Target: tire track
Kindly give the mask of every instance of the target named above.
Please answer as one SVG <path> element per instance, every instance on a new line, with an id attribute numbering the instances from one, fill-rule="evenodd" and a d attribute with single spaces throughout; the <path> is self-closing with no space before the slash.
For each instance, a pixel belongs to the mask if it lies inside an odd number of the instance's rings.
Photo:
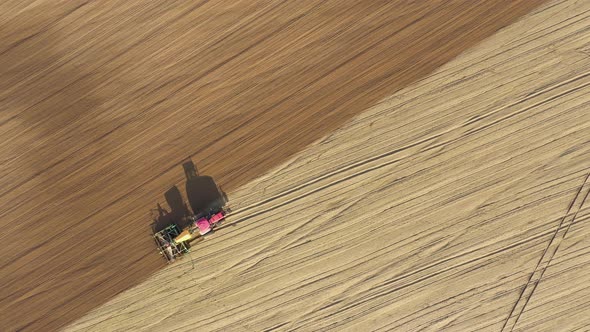
<path id="1" fill-rule="evenodd" d="M 240 324 L 234 324 L 235 321 L 245 322 L 246 317 L 249 317 L 249 321 L 246 321 L 247 326 L 256 330 L 261 330 L 283 324 L 283 322 L 293 322 L 291 313 L 285 312 L 298 306 L 298 303 L 315 304 L 317 302 L 324 301 L 326 294 L 321 291 L 305 298 L 298 297 L 291 302 L 284 301 L 301 294 L 302 292 L 308 293 L 310 289 L 325 286 L 326 283 L 333 283 L 334 279 L 331 278 L 314 284 L 301 290 L 291 289 L 288 295 L 281 295 L 281 293 L 273 293 L 273 302 L 268 302 L 257 308 L 258 312 L 264 311 L 264 313 L 257 315 L 253 312 L 240 312 L 239 314 L 231 315 L 234 311 L 207 307 L 207 298 L 212 294 L 215 297 L 215 293 L 207 293 L 208 291 L 217 291 L 217 284 L 221 288 L 233 288 L 233 293 L 224 293 L 224 295 L 219 297 L 223 299 L 223 302 L 230 304 L 230 308 L 237 309 L 246 303 L 275 292 L 277 288 L 300 281 L 301 279 L 307 279 L 310 282 L 315 279 L 309 279 L 314 272 L 308 270 L 316 268 L 317 266 L 312 266 L 305 262 L 306 257 L 311 257 L 316 260 L 320 259 L 326 262 L 334 263 L 335 265 L 346 261 L 350 261 L 349 259 L 342 259 L 341 261 L 336 261 L 337 257 L 334 253 L 324 252 L 323 250 L 332 246 L 340 244 L 337 242 L 340 239 L 333 239 L 342 233 L 344 241 L 353 238 L 347 233 L 340 231 L 320 241 L 319 249 L 316 242 L 314 244 L 300 246 L 292 251 L 285 249 L 280 244 L 270 248 L 264 245 L 280 237 L 288 231 L 288 228 L 285 228 L 283 232 L 280 228 L 276 228 L 283 225 L 283 227 L 290 227 L 294 224 L 291 223 L 295 219 L 296 222 L 304 222 L 301 218 L 293 218 L 298 216 L 285 215 L 283 220 L 280 214 L 281 211 L 288 211 L 289 214 L 291 211 L 297 211 L 300 208 L 304 208 L 307 203 L 301 203 L 314 200 L 314 195 L 308 197 L 307 199 L 296 202 L 292 205 L 280 210 L 275 210 L 262 216 L 268 222 L 256 223 L 255 222 L 245 222 L 244 227 L 235 227 L 240 229 L 241 233 L 220 231 L 219 239 L 226 238 L 227 240 L 228 236 L 226 236 L 228 233 L 232 233 L 229 241 L 223 241 L 223 244 L 213 241 L 211 244 L 207 243 L 207 246 L 203 247 L 203 256 L 207 254 L 226 253 L 226 255 L 217 255 L 218 260 L 206 258 L 197 271 L 194 271 L 195 278 L 203 281 L 203 287 L 207 289 L 204 291 L 194 288 L 192 292 L 184 292 L 186 297 L 182 297 L 183 291 L 176 294 L 172 299 L 167 298 L 164 289 L 151 289 L 159 294 L 152 297 L 149 290 L 144 289 L 144 285 L 135 288 L 129 292 L 135 304 L 130 308 L 123 308 L 116 305 L 108 307 L 114 312 L 126 312 L 131 314 L 127 316 L 122 314 L 119 318 L 97 325 L 96 329 L 100 329 L 102 325 L 103 328 L 109 324 L 120 322 L 120 326 L 127 325 L 129 329 L 135 329 L 130 325 L 135 324 L 135 328 L 140 329 L 143 322 L 136 322 L 142 311 L 150 312 L 150 308 L 155 308 L 160 301 L 154 301 L 157 298 L 170 304 L 171 308 L 159 307 L 158 309 L 165 313 L 161 317 L 175 317 L 169 313 L 177 313 L 181 320 L 177 323 L 170 321 L 171 325 L 157 324 L 157 325 L 151 325 L 150 328 L 166 327 L 166 326 L 176 325 L 174 327 L 179 329 L 194 329 L 195 327 L 204 325 L 199 321 L 207 319 L 208 323 L 206 326 L 210 330 L 223 328 L 224 326 L 239 328 Z M 453 110 L 458 116 L 452 116 L 441 122 L 426 119 L 426 123 L 413 122 L 410 126 L 430 127 L 430 130 L 426 130 L 427 128 L 419 128 L 413 132 L 407 128 L 404 128 L 399 135 L 395 135 L 395 130 L 392 130 L 382 136 L 377 141 L 384 141 L 384 143 L 374 150 L 376 152 L 369 153 L 368 149 L 364 150 L 360 155 L 355 155 L 353 160 L 346 160 L 344 157 L 341 161 L 337 157 L 332 159 L 333 153 L 328 153 L 324 156 L 331 164 L 327 169 L 318 168 L 311 171 L 302 165 L 302 169 L 296 169 L 295 174 L 281 173 L 287 177 L 300 175 L 298 179 L 288 179 L 283 183 L 272 184 L 273 178 L 265 178 L 264 182 L 253 182 L 262 184 L 252 190 L 256 192 L 251 194 L 245 193 L 236 200 L 236 202 L 250 203 L 258 203 L 267 197 L 261 196 L 257 190 L 271 182 L 271 186 L 268 191 L 272 195 L 289 190 L 307 180 L 314 180 L 316 175 L 325 175 L 328 171 L 332 171 L 336 167 L 341 167 L 352 164 L 354 161 L 373 157 L 381 152 L 391 151 L 395 147 L 391 146 L 391 141 L 397 142 L 396 144 L 403 147 L 409 144 L 414 144 L 417 140 L 418 132 L 423 131 L 430 135 L 442 129 L 448 128 L 448 124 L 454 125 L 468 120 L 470 116 L 478 113 L 486 113 L 490 108 L 486 107 L 479 107 L 483 105 L 474 105 L 474 102 L 468 99 L 479 98 L 474 96 L 475 94 L 481 94 L 481 97 L 487 99 L 486 94 L 493 94 L 499 98 L 504 100 L 500 101 L 498 103 L 512 102 L 513 100 L 521 98 L 524 94 L 518 94 L 519 92 L 508 91 L 498 83 L 493 86 L 498 88 L 498 93 L 494 94 L 491 89 L 483 89 L 480 86 L 478 89 L 472 91 L 470 96 L 460 97 L 456 99 L 467 101 L 467 106 L 476 106 L 471 108 L 474 110 L 468 110 L 464 105 Z M 421 161 L 427 156 L 433 156 L 433 158 L 438 158 L 436 153 L 442 153 L 447 151 L 444 147 L 440 148 L 440 151 L 430 150 L 428 153 L 421 154 L 419 158 L 414 158 L 414 152 L 422 149 L 425 150 L 434 142 L 430 141 L 424 144 L 396 154 L 391 157 L 387 157 L 364 166 L 348 171 L 327 179 L 325 179 L 305 188 L 287 195 L 265 205 L 256 207 L 241 214 L 235 214 L 232 218 L 237 220 L 242 217 L 248 217 L 251 214 L 268 207 L 275 203 L 279 203 L 298 195 L 305 193 L 334 180 L 338 180 L 365 167 L 371 167 L 383 162 L 390 162 L 392 160 L 409 154 L 414 163 L 421 165 Z M 515 166 L 519 162 L 525 164 L 536 166 L 543 162 L 539 155 L 544 153 L 554 155 L 554 152 L 548 151 L 551 148 L 562 149 L 567 143 L 561 138 L 558 143 L 550 143 L 549 148 L 541 148 L 537 152 L 524 154 L 524 157 L 521 157 L 521 152 L 528 149 L 520 149 L 515 144 L 509 142 L 508 138 L 498 143 L 498 149 L 500 149 L 502 155 L 499 159 L 506 160 L 509 171 L 501 172 L 501 180 L 511 171 L 518 173 L 516 176 L 522 176 L 523 167 Z M 480 190 L 473 195 L 478 196 L 474 199 L 462 197 L 459 189 L 463 188 L 471 193 L 471 189 L 478 190 L 475 188 L 480 183 L 475 179 L 478 175 L 485 175 L 484 173 L 469 175 L 469 178 L 464 179 L 457 172 L 453 172 L 456 181 L 456 186 L 449 184 L 442 188 L 445 192 L 450 192 L 450 203 L 459 207 L 466 205 L 469 207 L 474 206 L 472 203 L 477 203 L 479 198 L 491 193 Z M 506 134 L 512 128 L 527 130 L 529 126 L 534 121 L 525 121 L 521 119 L 534 116 L 537 119 L 550 121 L 557 126 L 561 125 L 560 121 L 556 121 L 546 113 L 542 114 L 536 109 L 532 112 L 526 112 L 506 122 L 521 121 L 518 125 L 500 125 L 484 132 L 486 142 L 491 136 L 487 136 L 498 129 L 502 135 Z M 228 271 L 223 276 L 215 276 L 216 271 L 221 270 L 262 247 L 261 256 L 255 256 L 256 259 L 266 255 L 278 254 L 264 261 L 262 261 L 254 268 L 250 270 L 242 270 L 255 260 L 246 263 L 234 270 Z M 556 81 L 563 81 L 563 77 L 570 78 L 572 76 L 570 68 L 560 72 L 560 75 L 549 78 L 551 75 L 544 75 L 544 73 L 537 73 L 538 75 L 531 75 L 516 83 L 508 83 L 509 87 L 521 83 L 524 84 L 526 80 L 532 80 L 539 77 L 539 80 L 534 81 L 534 88 L 515 89 L 521 91 L 529 92 L 541 86 L 545 86 L 544 83 L 552 83 Z M 146 191 L 152 191 L 144 195 L 135 195 L 128 200 L 112 209 L 109 209 L 108 213 L 112 213 L 126 203 L 138 202 L 137 205 L 140 211 L 143 207 L 142 202 L 153 201 L 149 196 L 158 196 L 158 185 L 165 185 L 165 183 L 170 182 L 172 172 L 160 178 L 156 183 L 158 184 L 151 186 Z M 434 251 L 434 254 L 438 254 L 439 248 L 445 248 L 443 251 L 449 253 L 446 248 L 453 248 L 451 253 L 456 253 L 458 249 L 464 250 L 465 247 L 456 247 L 465 244 L 471 247 L 473 244 L 471 240 L 467 243 L 461 239 L 457 240 L 451 238 L 444 238 L 432 248 L 426 245 L 419 245 L 419 247 L 427 251 Z M 526 61 L 517 59 L 516 64 L 520 65 L 505 65 L 502 69 L 504 71 L 508 69 L 507 67 L 513 68 L 507 72 L 507 76 L 510 76 L 510 72 L 517 72 L 513 76 L 522 75 L 523 72 L 535 72 L 536 70 L 545 70 L 546 64 L 534 68 L 526 67 Z M 187 278 L 174 278 L 174 273 L 181 271 L 175 268 L 172 269 L 175 272 L 171 274 L 163 271 L 157 275 L 161 282 L 167 277 L 170 285 L 164 285 L 165 290 L 176 290 L 178 286 L 182 287 L 187 285 L 186 283 L 178 284 Z M 424 195 L 399 209 L 405 215 L 416 215 L 417 210 L 411 211 L 413 205 L 415 208 L 420 202 L 432 195 Z M 467 144 L 471 143 L 476 144 L 482 134 L 477 134 L 466 141 L 461 141 L 459 144 L 453 144 L 453 146 L 461 145 L 461 148 L 454 151 L 469 150 Z M 248 171 L 244 169 L 248 168 L 247 164 L 242 167 L 231 165 L 223 170 L 229 169 L 232 176 L 234 169 L 236 176 L 243 177 Z M 422 295 L 426 289 L 424 287 L 426 284 L 445 285 L 440 282 L 441 277 L 435 277 L 429 280 L 433 280 L 414 286 Z M 482 155 L 488 156 L 477 160 L 487 164 L 489 161 L 495 163 L 495 160 L 490 160 L 489 157 L 493 151 L 493 143 L 484 146 L 485 151 L 482 152 Z M 248 141 L 254 140 L 254 135 L 250 135 L 239 141 L 227 139 L 224 142 L 230 142 L 236 146 L 248 145 Z M 377 281 L 397 275 L 396 271 L 388 271 L 387 275 L 377 276 L 375 279 L 371 279 L 371 284 L 366 286 L 373 286 L 376 279 Z M 367 174 L 367 178 L 374 179 L 375 181 L 381 181 L 381 177 L 373 175 L 387 171 L 387 168 L 382 168 L 382 170 Z M 339 279 L 348 284 L 353 283 L 355 280 L 348 279 L 350 273 L 344 272 L 341 279 L 340 274 L 334 278 Z M 442 205 L 444 202 L 440 202 L 440 200 L 432 200 L 441 204 L 430 204 L 429 206 L 436 210 L 450 211 Z M 246 109 L 264 109 L 274 101 L 270 101 L 261 107 L 253 107 L 250 104 L 242 105 L 243 111 L 247 111 Z M 324 229 L 317 233 L 310 236 L 315 239 L 317 236 L 322 236 L 337 229 L 333 229 L 331 224 L 329 229 Z M 420 189 L 423 185 L 428 185 L 427 176 L 418 174 L 417 182 L 419 183 Z M 519 155 L 516 162 L 509 159 L 511 157 L 504 152 L 516 150 Z M 223 102 L 223 100 L 212 100 L 216 108 L 218 106 L 224 108 L 232 104 Z M 294 262 L 293 266 L 288 266 L 284 269 L 285 274 L 280 273 L 281 266 L 289 261 L 288 257 L 290 256 Z M 430 114 L 434 113 L 434 118 L 439 118 L 438 113 L 425 108 L 420 112 L 413 110 L 415 113 Z M 189 147 L 188 149 L 177 148 L 178 151 L 186 155 L 200 146 Z M 567 106 L 566 102 L 564 104 L 553 101 L 548 106 L 559 110 L 562 106 Z M 367 315 L 369 318 L 362 318 L 353 322 L 355 324 L 370 321 L 368 320 L 375 317 L 375 313 Z M 318 252 L 321 250 L 326 255 L 320 257 L 309 255 L 315 246 Z M 247 247 L 242 247 L 240 252 L 240 246 L 236 246 L 236 243 L 247 238 L 250 242 Z M 534 145 L 549 142 L 546 135 L 539 130 L 535 130 L 534 132 L 541 135 L 543 142 Z M 494 80 L 504 84 L 501 76 L 494 76 L 493 74 L 482 75 L 485 78 L 492 76 Z M 577 153 L 574 157 L 569 156 L 563 159 L 559 159 L 559 163 L 572 158 L 578 162 L 581 160 Z M 204 153 L 200 153 L 198 159 L 204 160 L 204 155 L 207 156 L 213 153 L 213 150 L 206 150 Z M 243 159 L 237 154 L 232 156 L 232 160 L 228 160 L 227 163 L 235 163 L 237 159 L 241 162 Z M 412 259 L 403 259 L 404 266 L 415 266 Z M 581 130 L 577 130 L 575 136 L 568 136 L 580 141 L 578 135 L 586 128 L 578 126 Z M 202 109 L 199 106 L 201 103 L 196 103 L 186 106 L 195 110 Z M 580 108 L 572 112 L 576 119 L 582 117 Z M 542 61 L 541 57 L 535 57 L 535 54 L 527 55 L 527 59 L 533 59 L 536 61 Z M 247 279 L 236 278 L 235 280 L 230 278 L 244 272 Z M 499 43 L 494 44 L 503 47 L 506 40 L 505 36 L 499 39 Z M 293 239 L 304 232 L 297 232 L 287 235 L 291 237 L 286 240 Z M 429 259 L 418 266 L 424 265 L 425 263 L 431 263 L 433 260 L 441 258 L 443 255 L 437 255 L 434 259 Z M 538 199 L 539 195 L 527 195 L 526 201 Z M 242 88 L 244 86 L 235 84 L 226 87 L 233 91 L 235 88 Z M 450 137 L 447 135 L 438 139 L 445 140 L 453 138 L 455 134 L 460 136 L 456 131 Z M 349 187 L 352 189 L 352 186 L 348 183 L 331 188 L 343 187 L 345 191 Z M 249 282 L 242 287 L 233 288 L 234 283 Z M 372 261 L 370 266 L 374 266 L 388 262 L 385 261 Z M 575 100 L 571 97 L 564 97 L 569 100 L 568 102 L 573 104 L 579 103 L 579 100 Z M 397 294 L 386 296 L 375 302 L 382 302 L 384 299 L 389 300 Z M 247 74 L 245 71 L 238 70 L 234 75 L 236 77 Z M 349 183 L 359 184 L 365 177 L 357 177 L 356 180 Z M 420 238 L 421 244 L 423 244 L 425 240 L 429 245 L 432 236 L 424 239 Z M 483 83 L 479 77 L 475 77 L 475 83 L 481 86 Z M 333 189 L 326 190 L 319 193 L 318 197 L 333 191 Z M 471 83 L 464 81 L 460 85 L 467 89 Z M 562 112 L 554 112 L 553 115 L 558 113 L 565 118 L 574 118 L 566 114 L 561 114 Z M 390 195 L 397 195 L 395 188 L 386 192 Z M 262 274 L 266 270 L 272 272 L 272 276 L 267 277 Z M 322 272 L 335 266 L 334 265 L 328 265 L 325 268 L 319 267 Z M 324 89 L 318 89 L 315 95 L 324 95 Z M 357 213 L 358 207 L 352 209 L 355 210 L 350 214 L 347 213 L 350 218 Z M 297 98 L 294 102 L 289 101 L 286 104 L 291 105 L 305 98 Z M 171 135 L 179 135 L 184 131 L 176 130 L 171 133 Z M 489 16 L 501 14 L 482 10 Z M 395 227 L 393 224 L 389 229 L 383 229 L 385 232 L 392 232 Z M 484 182 L 493 183 L 491 178 L 486 175 Z M 104 218 L 100 216 L 93 218 L 94 223 Z M 548 206 L 553 207 L 555 205 L 555 199 L 552 199 Z M 321 204 L 315 202 L 313 208 L 316 209 L 321 207 Z M 389 218 L 394 218 L 396 213 L 389 211 Z M 374 245 L 369 248 L 372 253 L 379 245 Z M 126 305 L 124 300 L 115 300 L 118 304 Z M 548 130 L 555 130 L 540 123 L 540 126 Z M 314 70 L 314 68 L 303 67 L 301 71 Z M 467 127 L 478 127 L 480 123 L 470 124 Z M 210 165 L 201 169 L 208 171 L 213 168 Z M 442 179 L 435 177 L 430 179 L 436 182 L 434 184 L 438 184 L 438 180 Z M 227 70 L 240 69 L 232 65 L 231 68 L 224 69 L 225 72 Z M 307 102 L 302 102 L 297 104 L 304 104 L 300 107 L 307 108 Z M 283 285 L 279 284 L 285 280 L 294 280 Z M 495 108 L 499 105 L 492 101 L 490 106 Z M 359 92 L 358 88 L 348 89 L 355 93 Z M 573 185 L 569 182 L 565 186 L 575 188 L 575 183 Z M 433 213 L 432 210 L 422 210 L 429 215 Z M 206 310 L 203 315 L 197 314 L 205 307 Z M 529 100 L 525 106 L 540 99 Z M 582 71 L 589 69 L 583 65 L 575 68 L 583 68 Z M 365 270 L 368 278 L 373 271 Z M 382 137 L 397 137 L 386 141 Z M 143 170 L 138 168 L 135 173 L 142 174 Z M 489 123 L 490 117 L 482 121 L 485 124 Z M 407 159 L 400 161 L 405 168 Z M 347 313 L 356 313 L 359 308 L 349 311 Z M 276 102 L 284 96 L 277 94 Z M 456 120 L 448 121 L 453 118 L 461 118 L 459 123 Z M 551 194 L 565 187 L 559 187 L 557 190 L 551 190 Z M 265 74 L 255 77 L 263 79 L 266 77 Z M 203 91 L 203 95 L 208 93 L 207 88 L 199 91 Z M 394 164 L 392 168 L 397 170 L 399 164 Z M 154 139 L 150 140 L 146 145 L 156 142 Z M 552 170 L 549 175 L 553 177 L 556 172 Z M 371 58 L 366 60 L 373 61 L 371 54 L 365 58 Z M 182 101 L 189 101 L 188 96 L 185 96 Z M 408 188 L 403 182 L 402 184 L 407 193 Z M 225 166 L 220 165 L 216 170 L 221 170 Z M 264 127 L 256 126 L 256 129 L 264 130 Z M 416 135 L 411 135 L 412 137 L 403 134 L 416 133 Z M 522 158 L 531 158 L 533 161 L 523 160 Z M 313 226 L 323 222 L 321 221 L 309 225 Z M 273 235 L 273 237 L 264 239 L 266 235 Z M 407 139 L 401 143 L 399 137 Z M 486 211 L 487 213 L 497 211 L 493 209 Z M 414 290 L 414 288 L 401 293 L 407 293 Z M 379 230 L 373 234 L 377 235 L 382 232 Z M 441 247 L 447 245 L 445 241 L 449 240 L 448 247 Z M 579 90 L 571 94 L 579 95 Z M 288 116 L 294 118 L 298 116 L 289 114 Z M 518 137 L 522 138 L 522 132 L 518 133 Z M 162 124 L 167 129 L 169 128 L 168 124 Z M 509 207 L 501 210 L 506 210 L 513 207 L 511 204 Z M 309 226 L 301 231 L 312 229 Z M 552 217 L 547 219 L 553 219 L 553 217 L 560 217 L 553 214 Z M 537 247 L 539 248 L 545 244 L 545 241 Z M 450 277 L 446 275 L 442 279 L 449 279 Z M 434 315 L 440 314 L 441 311 L 434 312 Z M 561 137 L 566 137 L 560 133 L 556 133 Z M 281 218 L 282 220 L 270 220 L 275 218 Z M 384 312 L 386 309 L 379 310 L 378 313 Z M 388 121 L 395 126 L 395 121 Z M 311 168 L 316 165 L 313 163 L 309 165 Z M 406 267 L 403 272 L 410 272 Z M 556 94 L 557 91 L 552 91 L 551 95 Z M 335 100 L 344 100 L 343 98 L 335 98 Z M 412 107 L 419 110 L 421 106 Z M 567 166 L 569 172 L 573 167 Z M 388 50 L 383 52 L 397 53 Z M 224 79 L 231 75 L 223 76 L 221 78 Z M 405 193 L 400 191 L 399 194 L 403 196 Z M 419 236 L 428 235 L 422 232 Z M 453 94 L 456 94 L 458 90 L 453 90 Z M 211 174 L 217 178 L 219 174 Z M 527 185 L 530 181 L 522 181 Z M 274 232 L 281 232 L 277 234 L 272 234 L 274 228 Z M 248 205 L 239 205 L 238 208 L 243 206 L 247 207 Z M 366 238 L 363 242 L 369 244 Z M 507 256 L 503 255 L 501 257 L 503 260 Z M 379 36 L 375 36 L 374 40 L 377 40 Z M 223 249 L 230 249 L 224 253 Z M 465 233 L 456 233 L 460 236 Z M 456 271 L 451 271 L 451 274 L 455 274 Z M 328 102 L 324 103 L 321 106 L 327 105 Z M 319 164 L 324 162 L 324 160 L 320 160 Z M 556 60 L 553 58 L 551 60 L 553 63 Z M 269 66 L 269 71 L 274 67 Z M 133 154 L 136 157 L 140 156 L 138 154 Z M 342 223 L 345 225 L 349 225 L 347 222 Z M 324 323 L 320 321 L 317 321 L 318 324 Z M 534 30 L 540 30 L 535 26 Z M 487 44 L 486 48 L 489 48 L 490 44 Z M 200 99 L 205 99 L 206 97 L 199 97 Z M 174 106 L 182 104 L 170 104 Z M 538 182 L 535 176 L 534 182 Z M 465 317 L 469 319 L 469 313 Z M 419 219 L 424 222 L 425 218 Z M 300 313 L 296 310 L 295 315 Z M 451 80 L 457 77 L 448 78 Z M 543 94 L 542 99 L 547 95 Z M 282 303 L 289 303 L 282 306 Z M 526 47 L 531 47 L 536 45 L 531 45 Z M 133 141 L 130 145 L 135 145 Z M 391 176 L 386 179 L 391 180 Z M 350 271 L 355 273 L 360 271 Z M 260 278 L 257 282 L 255 278 Z M 349 300 L 345 298 L 345 303 Z M 191 313 L 196 313 L 196 315 L 191 315 Z M 579 81 L 571 84 L 577 84 Z M 280 154 L 281 151 L 275 151 Z M 339 221 L 342 221 L 342 218 L 339 218 Z M 198 302 L 193 301 L 196 298 Z M 227 311 L 228 315 L 223 313 Z M 384 320 L 387 320 L 387 317 L 384 317 Z M 502 226 L 505 222 L 500 223 Z M 509 35 L 511 39 L 513 35 Z M 357 147 L 357 145 L 349 144 Z M 274 154 L 275 150 L 271 150 Z M 498 166 L 498 170 L 502 167 Z M 303 171 L 303 175 L 299 171 Z M 294 182 L 294 186 L 290 184 Z M 333 288 L 336 290 L 341 288 Z M 348 76 L 343 79 L 348 79 Z M 277 81 L 277 84 L 282 82 Z M 183 112 L 178 112 L 179 115 Z M 495 118 L 495 115 L 490 118 Z M 270 134 L 269 137 L 274 137 Z M 175 138 L 175 143 L 178 139 Z M 347 141 L 348 144 L 352 141 Z M 141 161 L 141 158 L 136 158 Z M 160 160 L 157 160 L 159 165 Z M 225 183 L 222 183 L 225 188 Z M 539 211 L 537 208 L 534 211 Z M 255 284 L 260 284 L 258 287 Z M 443 313 L 445 308 L 442 308 Z M 434 31 L 431 33 L 438 33 Z M 515 111 L 512 109 L 508 111 Z M 424 115 L 419 116 L 423 118 Z M 288 168 L 290 172 L 292 169 Z M 434 172 L 430 170 L 429 173 Z M 441 180 L 448 180 L 445 178 Z M 465 299 L 469 301 L 472 299 Z M 563 88 L 559 88 L 561 91 Z M 379 128 L 379 124 L 376 127 Z M 181 144 L 180 142 L 176 146 Z M 448 179 L 450 181 L 454 179 Z M 244 196 L 246 199 L 242 199 Z"/>
<path id="2" fill-rule="evenodd" d="M 531 274 L 520 295 L 510 312 L 502 328 L 502 331 L 512 331 L 525 309 L 536 288 L 541 281 L 544 273 L 549 266 L 559 247 L 577 216 L 588 196 L 590 192 L 590 173 L 588 173 L 568 208 L 566 213 L 560 222 L 552 237 L 544 251 L 535 268 Z"/>
<path id="3" fill-rule="evenodd" d="M 550 230 L 549 232 L 548 230 L 546 234 L 549 234 Z M 230 292 L 230 290 L 226 290 L 229 292 Z M 352 241 L 353 243 L 355 242 L 353 241 Z M 222 289 L 218 290 L 221 291 L 221 290 Z"/>
<path id="4" fill-rule="evenodd" d="M 413 148 L 419 148 L 418 152 L 409 154 L 412 155 L 438 147 L 444 146 L 457 140 L 470 136 L 522 113 L 569 94 L 590 86 L 590 82 L 586 82 L 562 92 L 554 96 L 548 97 L 529 106 L 522 108 L 503 117 L 494 120 L 487 124 L 483 123 L 479 126 L 471 129 L 462 135 L 447 139 L 441 142 L 437 141 L 458 130 L 463 129 L 467 126 L 484 120 L 492 115 L 528 101 L 535 97 L 539 96 L 582 79 L 590 77 L 590 71 L 557 83 L 540 91 L 530 94 L 519 100 L 497 109 L 492 110 L 483 115 L 477 120 L 471 120 L 463 124 L 453 126 L 439 133 L 427 137 L 399 148 L 388 151 L 373 157 L 367 158 L 316 177 L 287 190 L 282 191 L 263 200 L 237 209 L 233 209 L 231 215 L 240 215 L 257 208 L 303 190 L 310 186 L 339 175 L 348 171 L 358 170 L 340 179 L 334 180 L 308 192 L 297 195 L 278 205 L 264 209 L 253 214 L 242 217 L 219 228 L 219 230 L 244 221 L 286 205 L 333 186 L 361 175 L 383 168 L 404 159 L 402 158 L 386 161 L 382 160 Z M 380 162 L 375 165 L 367 166 L 375 162 Z M 434 142 L 430 145 L 426 144 Z M 356 170 L 364 167 L 364 169 Z"/>
<path id="5" fill-rule="evenodd" d="M 506 240 L 509 244 L 488 252 L 485 252 L 489 245 L 474 248 L 468 251 L 436 261 L 421 268 L 398 276 L 382 285 L 371 293 L 363 296 L 357 300 L 353 301 L 349 301 L 350 305 L 346 307 L 339 308 L 338 315 L 346 315 L 346 317 L 352 317 L 345 312 L 364 303 L 370 303 L 375 300 L 415 285 L 442 274 L 486 259 L 490 259 L 505 252 L 551 235 L 554 231 L 549 229 L 544 231 L 534 234 L 524 239 L 513 242 L 510 242 L 511 238 Z M 311 317 L 302 321 L 300 328 L 313 324 L 313 320 L 321 320 L 334 314 L 326 314 L 326 316 L 320 317 Z M 371 307 L 371 310 L 375 310 L 385 307 L 389 303 L 385 303 L 380 305 Z M 446 263 L 457 261 L 459 261 L 441 269 L 439 266 Z M 567 229 L 567 226 L 563 225 L 558 229 L 563 231 Z M 402 282 L 408 280 L 405 284 Z M 305 322 L 309 324 L 302 324 Z M 474 256 L 470 255 L 477 254 Z"/>
<path id="6" fill-rule="evenodd" d="M 572 91 L 578 90 L 575 88 L 573 89 L 567 90 L 571 92 Z M 544 235 L 550 234 L 551 231 L 547 231 Z M 557 86 L 561 86 L 563 84 L 557 84 Z M 252 208 L 252 206 L 247 206 L 250 208 Z M 494 252 L 497 253 L 502 252 L 500 251 L 498 252 Z M 428 278 L 428 276 L 424 277 L 427 278 Z M 584 76 L 586 75 L 581 75 Z M 485 257 L 484 255 L 483 257 Z"/>
<path id="7" fill-rule="evenodd" d="M 493 185 L 493 183 L 488 183 L 490 184 L 483 184 L 479 187 L 481 188 L 479 189 L 487 187 L 491 185 Z M 451 202 L 446 202 L 445 204 L 444 202 L 440 204 L 443 204 L 441 205 L 448 204 Z M 532 203 L 528 205 L 534 204 L 537 204 L 541 202 L 535 202 L 537 203 Z M 523 208 L 528 206 L 529 205 L 522 207 Z M 501 218 L 501 216 L 498 216 L 498 218 Z M 513 210 L 512 213 L 514 212 Z M 433 167 L 435 167 L 434 165 Z M 353 240 L 352 242 L 354 242 Z"/>

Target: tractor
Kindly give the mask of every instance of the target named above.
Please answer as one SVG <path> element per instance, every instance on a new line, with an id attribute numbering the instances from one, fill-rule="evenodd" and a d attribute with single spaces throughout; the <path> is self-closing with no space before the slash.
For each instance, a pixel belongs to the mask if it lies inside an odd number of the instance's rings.
<path id="1" fill-rule="evenodd" d="M 168 263 L 173 263 L 179 258 L 190 252 L 191 247 L 190 243 L 195 239 L 210 233 L 220 225 L 230 211 L 226 206 L 228 200 L 226 195 L 215 183 L 210 176 L 199 176 L 191 160 L 183 164 L 187 181 L 186 186 L 187 196 L 193 212 L 191 213 L 185 203 L 179 191 L 175 186 L 165 194 L 169 206 L 173 208 L 171 212 L 164 210 L 158 203 L 159 218 L 154 218 L 154 232 L 153 236 L 158 250 Z M 160 226 L 156 226 L 159 222 Z"/>

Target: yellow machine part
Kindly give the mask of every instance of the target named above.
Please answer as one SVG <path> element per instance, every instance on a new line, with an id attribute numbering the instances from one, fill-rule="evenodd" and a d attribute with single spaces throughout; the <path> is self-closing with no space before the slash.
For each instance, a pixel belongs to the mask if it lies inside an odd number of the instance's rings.
<path id="1" fill-rule="evenodd" d="M 191 240 L 192 239 L 192 235 L 188 229 L 189 228 L 186 228 L 173 240 L 177 243 L 179 243 Z"/>

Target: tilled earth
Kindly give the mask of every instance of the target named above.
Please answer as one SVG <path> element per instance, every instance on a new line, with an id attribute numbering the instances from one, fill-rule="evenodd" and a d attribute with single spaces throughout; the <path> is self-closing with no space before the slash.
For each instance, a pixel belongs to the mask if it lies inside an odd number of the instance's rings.
<path id="1" fill-rule="evenodd" d="M 201 173 L 213 176 L 227 194 L 284 162 L 311 143 L 323 137 L 376 102 L 421 78 L 541 4 L 541 0 L 449 1 L 379 1 L 374 3 L 334 1 L 232 1 L 158 2 L 132 1 L 8 1 L 0 4 L 0 211 L 2 254 L 0 258 L 0 319 L 2 330 L 56 330 L 123 291 L 137 285 L 164 266 L 150 239 L 151 211 L 173 184 L 181 187 L 184 176 L 180 164 L 191 156 Z"/>

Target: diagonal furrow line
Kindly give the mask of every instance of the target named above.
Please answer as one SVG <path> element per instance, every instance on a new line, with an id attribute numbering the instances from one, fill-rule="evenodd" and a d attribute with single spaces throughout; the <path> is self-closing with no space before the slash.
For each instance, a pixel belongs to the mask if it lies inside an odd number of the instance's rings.
<path id="1" fill-rule="evenodd" d="M 554 233 L 543 253 L 533 272 L 530 276 L 518 299 L 512 309 L 502 328 L 502 331 L 512 331 L 518 321 L 535 290 L 542 278 L 544 273 L 550 264 L 553 258 L 558 250 L 560 245 L 577 216 L 590 192 L 590 174 L 589 172 L 584 181 L 577 192 L 568 209 Z M 572 215 L 571 211 L 575 211 Z"/>
<path id="2" fill-rule="evenodd" d="M 460 253 L 452 257 L 434 262 L 425 267 L 418 270 L 406 273 L 397 277 L 394 281 L 390 282 L 393 289 L 382 289 L 371 298 L 371 300 L 382 297 L 393 292 L 407 288 L 419 283 L 425 281 L 456 268 L 462 267 L 494 257 L 507 251 L 530 243 L 538 240 L 552 233 L 549 231 L 543 231 L 523 239 L 512 242 L 508 241 L 506 245 L 486 253 L 487 246 L 480 247 L 466 252 Z M 341 267 L 326 272 L 326 275 L 319 279 L 324 279 L 340 272 Z M 318 290 L 313 291 L 311 294 L 333 288 L 339 283 L 323 286 Z M 233 311 L 227 315 L 240 313 L 248 308 L 242 307 Z M 294 301 L 298 299 L 302 299 L 310 294 L 307 294 L 280 304 L 283 305 Z M 453 263 L 449 266 L 441 269 L 440 264 Z M 273 301 L 273 297 L 264 299 L 258 299 L 261 301 Z M 231 293 L 234 289 L 226 289 L 224 293 Z M 249 309 L 260 303 L 251 303 Z M 353 278 L 358 277 L 361 273 L 353 275 Z M 309 323 L 311 318 L 303 320 Z M 365 298 L 362 302 L 366 302 L 370 299 Z M 352 269 L 352 267 L 347 267 L 347 269 Z M 322 310 L 327 308 L 318 308 Z"/>

